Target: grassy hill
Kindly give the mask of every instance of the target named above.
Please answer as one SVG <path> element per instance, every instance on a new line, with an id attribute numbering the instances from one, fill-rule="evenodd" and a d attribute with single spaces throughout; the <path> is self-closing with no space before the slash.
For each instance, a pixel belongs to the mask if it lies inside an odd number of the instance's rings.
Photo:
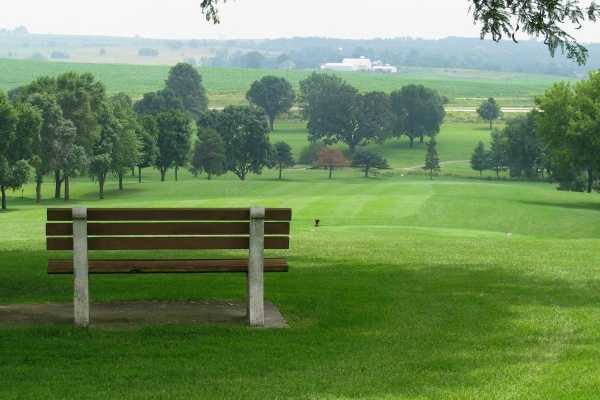
<path id="1" fill-rule="evenodd" d="M 294 208 L 290 273 L 266 277 L 266 296 L 280 308 L 291 327 L 284 330 L 254 330 L 243 327 L 156 326 L 78 331 L 66 326 L 11 328 L 0 325 L 1 395 L 3 399 L 69 398 L 85 392 L 86 399 L 125 398 L 247 398 L 364 398 L 545 399 L 552 398 L 595 399 L 599 383 L 600 274 L 600 196 L 559 192 L 550 185 L 525 183 L 407 177 L 398 174 L 366 180 L 357 171 L 341 171 L 329 182 L 324 171 L 292 170 L 281 183 L 271 171 L 242 183 L 228 175 L 210 182 L 183 174 L 181 181 L 160 183 L 156 173 L 150 174 L 142 185 L 129 178 L 124 193 L 115 192 L 115 181 L 108 183 L 107 201 L 96 201 L 96 184 L 82 178 L 73 183 L 73 202 L 46 200 L 41 207 L 32 202 L 33 187 L 27 186 L 23 201 L 17 193 L 10 198 L 11 211 L 0 214 L 0 304 L 60 302 L 72 301 L 72 277 L 47 276 L 44 243 L 44 207 L 80 204 L 97 207 L 223 207 L 256 204 Z M 91 291 L 93 302 L 221 299 L 242 300 L 245 292 L 243 275 L 165 275 L 157 276 L 92 276 Z M 313 229 L 313 218 L 321 218 L 322 228 Z"/>
<path id="2" fill-rule="evenodd" d="M 362 91 L 376 90 L 389 92 L 409 83 L 423 84 L 436 89 L 451 100 L 451 105 L 460 106 L 471 106 L 478 105 L 482 98 L 496 97 L 502 106 L 532 106 L 534 98 L 555 82 L 563 79 L 556 76 L 462 70 L 407 68 L 401 70 L 399 74 L 391 75 L 360 73 L 341 73 L 342 77 Z M 92 72 L 105 84 L 109 93 L 123 91 L 134 97 L 140 97 L 143 93 L 161 88 L 168 72 L 169 66 L 150 66 L 115 64 L 89 64 L 0 59 L 0 89 L 7 90 L 25 84 L 42 75 L 56 75 L 67 71 Z M 268 70 L 200 68 L 212 106 L 217 107 L 245 103 L 245 93 L 253 81 L 267 74 L 271 74 L 288 78 L 297 89 L 299 82 L 312 72 L 301 70 Z"/>

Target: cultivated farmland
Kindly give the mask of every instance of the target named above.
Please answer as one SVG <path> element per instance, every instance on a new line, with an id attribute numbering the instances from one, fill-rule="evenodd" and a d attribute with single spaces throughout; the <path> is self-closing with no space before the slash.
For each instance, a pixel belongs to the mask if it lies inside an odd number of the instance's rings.
<path id="1" fill-rule="evenodd" d="M 437 90 L 443 95 L 448 97 L 452 106 L 477 106 L 483 98 L 494 96 L 502 106 L 523 107 L 532 106 L 534 97 L 541 94 L 556 81 L 569 79 L 556 76 L 462 70 L 404 68 L 396 75 L 353 73 L 342 73 L 343 78 L 360 90 L 376 90 L 390 92 L 410 83 L 423 84 Z M 136 98 L 141 97 L 143 93 L 158 90 L 168 75 L 169 66 L 149 66 L 114 64 L 87 64 L 52 62 L 39 62 L 19 60 L 0 60 L 0 89 L 8 90 L 27 83 L 41 75 L 56 75 L 69 71 L 90 72 L 97 76 L 106 86 L 109 93 L 125 92 Z M 216 107 L 245 103 L 245 94 L 253 81 L 270 74 L 287 78 L 297 88 L 298 82 L 306 77 L 312 71 L 287 70 L 200 68 L 208 92 L 211 106 Z"/>

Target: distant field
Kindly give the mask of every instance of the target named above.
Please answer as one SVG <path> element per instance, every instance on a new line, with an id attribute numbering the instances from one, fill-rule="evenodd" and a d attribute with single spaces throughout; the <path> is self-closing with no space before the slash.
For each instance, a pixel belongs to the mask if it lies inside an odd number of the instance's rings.
<path id="1" fill-rule="evenodd" d="M 362 91 L 376 90 L 389 92 L 409 83 L 423 84 L 435 89 L 449 98 L 452 106 L 474 106 L 479 104 L 482 98 L 493 97 L 497 98 L 502 106 L 511 107 L 523 107 L 532 106 L 534 97 L 541 94 L 556 81 L 573 79 L 554 76 L 467 70 L 406 68 L 395 75 L 385 75 L 362 73 L 340 73 L 342 77 Z M 67 71 L 92 72 L 106 85 L 109 93 L 125 92 L 134 97 L 140 97 L 143 93 L 159 89 L 167 76 L 169 66 L 149 66 L 118 64 L 93 64 L 46 62 L 0 59 L 0 89 L 7 90 L 27 83 L 40 75 L 56 75 Z M 244 94 L 253 81 L 265 75 L 269 74 L 285 77 L 297 88 L 299 82 L 313 71 L 303 70 L 265 70 L 206 68 L 200 68 L 209 95 L 211 107 L 220 107 L 232 104 L 241 104 L 245 103 Z"/>

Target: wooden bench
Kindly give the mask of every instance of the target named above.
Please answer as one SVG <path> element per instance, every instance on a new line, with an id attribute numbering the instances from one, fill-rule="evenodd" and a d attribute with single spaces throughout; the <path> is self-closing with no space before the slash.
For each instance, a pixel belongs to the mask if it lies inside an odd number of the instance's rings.
<path id="1" fill-rule="evenodd" d="M 48 209 L 46 229 L 48 251 L 58 251 L 73 250 L 72 259 L 66 260 L 49 259 L 48 264 L 48 274 L 74 274 L 74 321 L 77 326 L 89 326 L 89 295 L 88 274 L 145 273 L 247 273 L 247 311 L 249 324 L 253 326 L 264 326 L 264 272 L 288 272 L 288 263 L 284 258 L 264 259 L 264 249 L 288 249 L 291 215 L 291 209 L 256 208 L 216 209 L 201 208 L 191 209 L 148 209 L 62 208 Z M 89 259 L 87 251 L 180 250 L 235 250 L 246 249 L 250 252 L 247 259 Z"/>

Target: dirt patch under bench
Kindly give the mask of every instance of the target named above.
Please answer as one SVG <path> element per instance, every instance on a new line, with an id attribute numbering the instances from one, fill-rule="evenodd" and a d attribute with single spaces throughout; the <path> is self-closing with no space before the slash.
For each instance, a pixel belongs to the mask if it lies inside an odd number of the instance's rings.
<path id="1" fill-rule="evenodd" d="M 92 326 L 103 327 L 164 325 L 246 325 L 246 305 L 242 303 L 219 301 L 190 301 L 188 302 L 137 302 L 95 303 L 90 305 L 90 317 Z M 73 324 L 73 304 L 68 304 L 48 303 L 50 304 L 30 304 L 0 305 L 0 326 L 40 325 L 57 324 Z M 270 302 L 265 302 L 265 328 L 284 328 L 289 326 L 275 305 Z"/>

